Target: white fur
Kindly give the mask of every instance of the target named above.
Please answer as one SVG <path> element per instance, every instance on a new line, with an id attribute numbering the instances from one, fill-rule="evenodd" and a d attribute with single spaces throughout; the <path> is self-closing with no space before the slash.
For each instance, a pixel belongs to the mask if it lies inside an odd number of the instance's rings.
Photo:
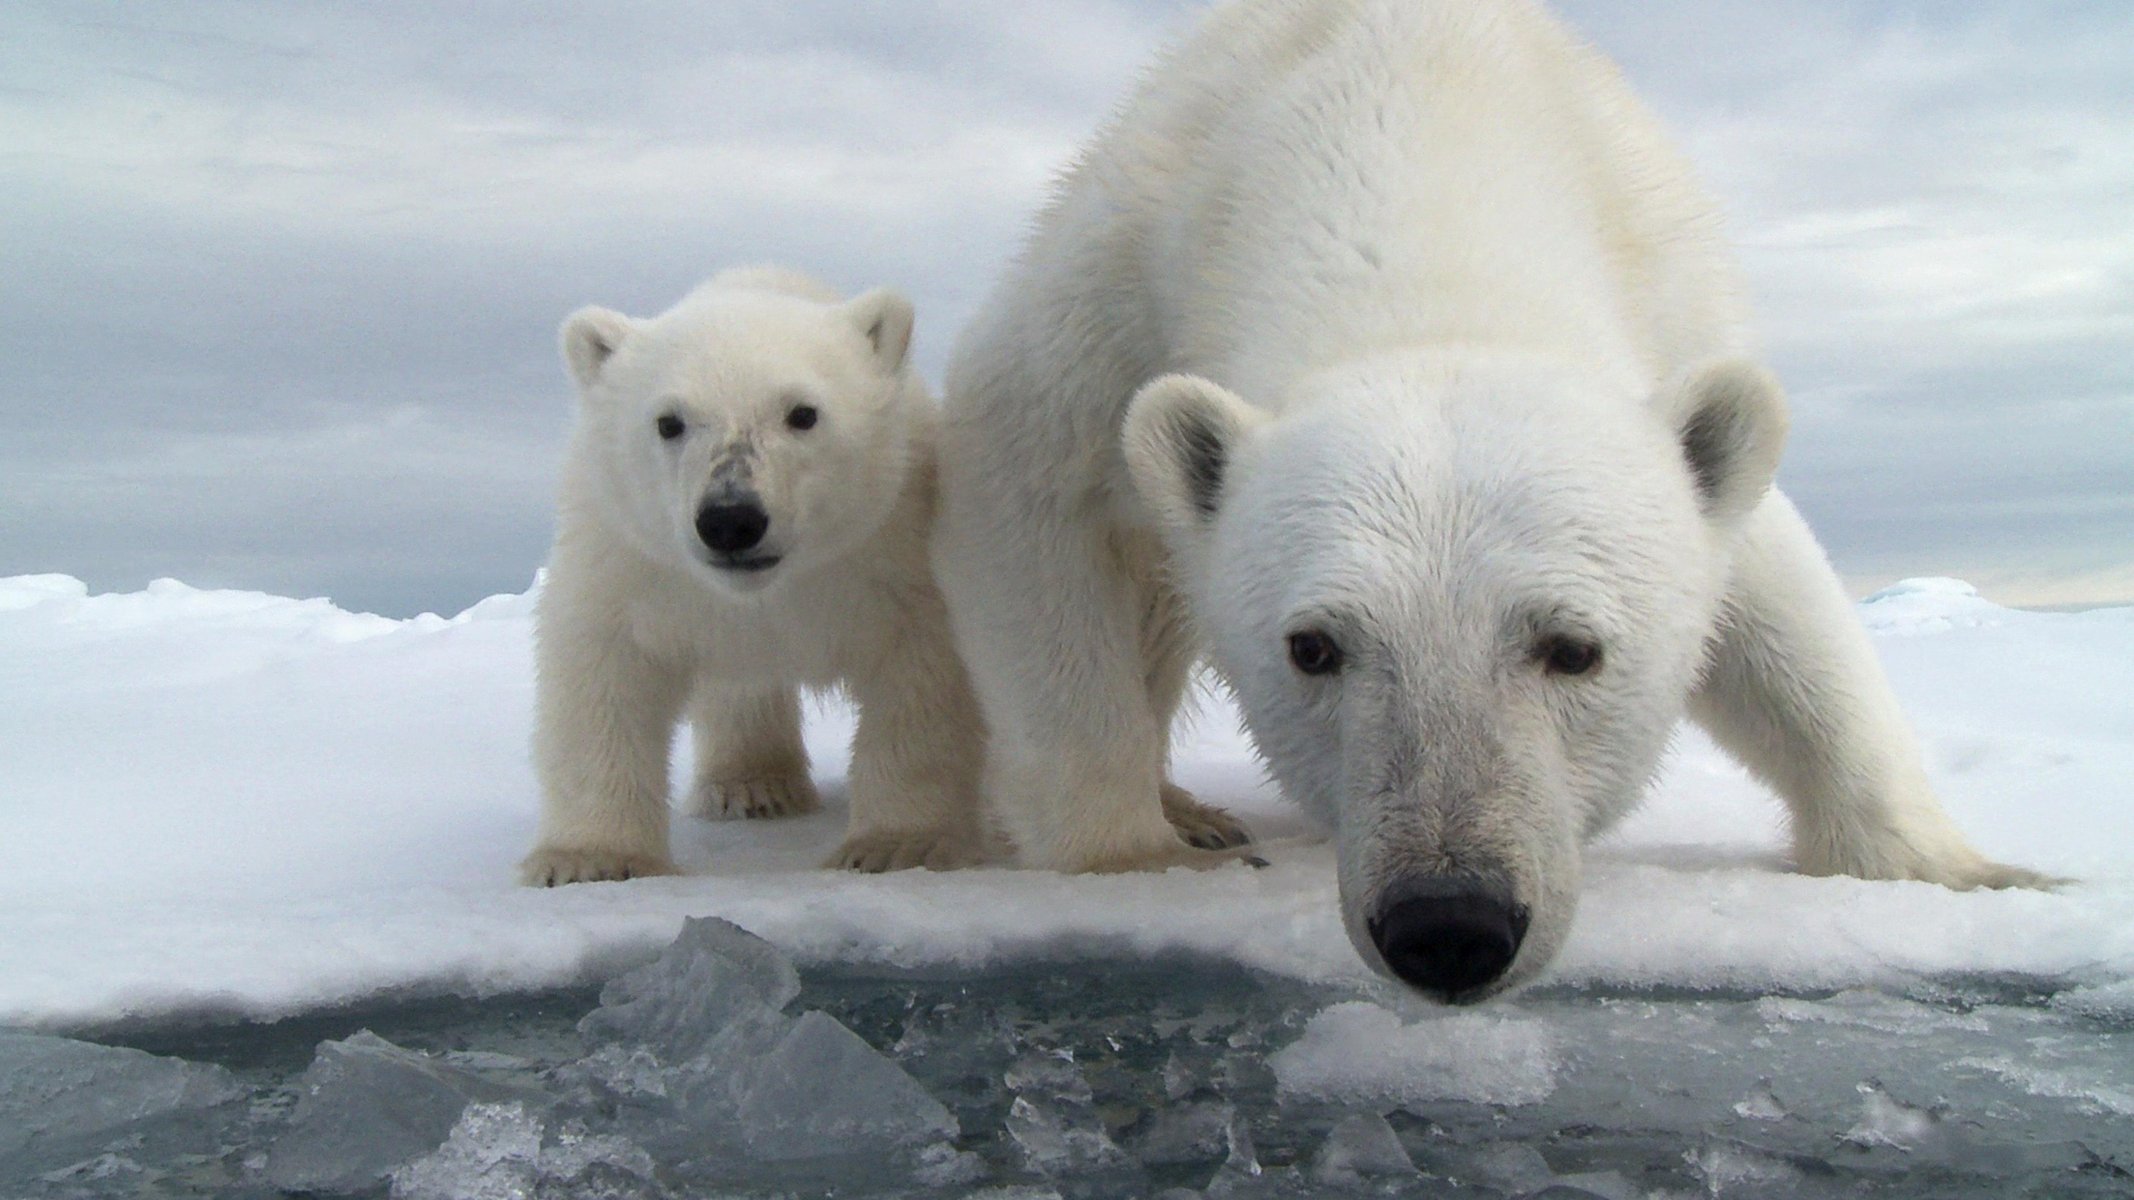
<path id="1" fill-rule="evenodd" d="M 1975 886 L 2035 878 L 1988 863 L 1967 846 L 1928 792 L 1910 737 L 1832 573 L 1789 503 L 1769 488 L 1787 424 L 1782 394 L 1748 354 L 1746 318 L 1713 208 L 1614 69 L 1528 0 L 1242 0 L 1217 7 L 1090 146 L 959 350 L 950 372 L 938 569 L 992 736 L 991 798 L 1027 863 L 1070 871 L 1194 862 L 1159 814 L 1167 726 L 1190 660 L 1204 651 L 1230 686 L 1284 791 L 1334 829 L 1347 925 L 1363 957 L 1383 966 L 1363 926 L 1395 880 L 1468 875 L 1507 881 L 1533 925 L 1504 984 L 1534 976 L 1563 941 L 1578 891 L 1579 845 L 1638 799 L 1686 706 L 1776 786 L 1793 812 L 1802 869 Z M 1338 677 L 1304 676 L 1287 659 L 1291 633 L 1330 633 L 1347 654 Z M 1545 649 L 1567 637 L 1603 647 L 1600 669 L 1576 678 L 1544 668 Z"/>
<path id="2" fill-rule="evenodd" d="M 686 715 L 695 732 L 696 774 L 690 808 L 700 816 L 771 817 L 815 808 L 798 711 L 801 688 L 845 685 L 861 709 L 853 753 L 849 835 L 830 863 L 869 870 L 961 864 L 977 853 L 982 730 L 926 559 L 934 502 L 935 407 L 907 363 L 911 306 L 884 290 L 846 302 L 819 284 L 787 272 L 761 268 L 721 274 L 661 317 L 640 321 L 598 308 L 575 313 L 561 331 L 565 361 L 581 388 L 580 412 L 562 483 L 557 537 L 538 611 L 538 711 L 534 750 L 545 796 L 539 843 L 522 868 L 528 883 L 552 884 L 670 872 L 668 752 L 676 721 Z M 759 498 L 771 519 L 761 547 L 780 562 L 749 573 L 718 565 L 694 529 L 701 503 L 738 487 Z M 802 432 L 786 420 L 801 402 L 819 410 L 819 424 Z M 662 415 L 682 419 L 687 433 L 668 441 L 656 429 Z"/>

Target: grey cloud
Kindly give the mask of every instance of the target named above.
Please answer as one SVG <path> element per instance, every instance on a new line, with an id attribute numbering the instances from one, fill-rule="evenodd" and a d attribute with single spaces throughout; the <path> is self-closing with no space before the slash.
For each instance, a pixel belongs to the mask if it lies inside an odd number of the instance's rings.
<path id="1" fill-rule="evenodd" d="M 9 6 L 0 22 L 0 240 L 13 286 L 0 292 L 0 349 L 13 369 L 0 396 L 0 572 L 63 569 L 102 587 L 136 587 L 151 575 L 315 594 L 385 611 L 448 610 L 525 581 L 544 550 L 552 474 L 571 404 L 552 344 L 556 321 L 583 302 L 654 312 L 718 266 L 769 259 L 804 265 L 846 288 L 897 283 L 920 303 L 919 361 L 933 375 L 1064 159 L 1193 5 L 1177 0 L 1039 0 L 1014 6 L 937 0 L 680 0 L 647 4 Z M 1733 210 L 1773 358 L 1794 392 L 1798 428 L 1785 476 L 1846 569 L 1868 576 L 1931 570 L 1995 576 L 2015 593 L 2048 574 L 2094 576 L 2134 559 L 2134 439 L 2098 434 L 2133 427 L 2134 246 L 2121 211 L 2134 182 L 2134 13 L 2121 6 L 1714 0 L 1697 6 L 1566 0 L 1564 11 L 1627 66 Z"/>

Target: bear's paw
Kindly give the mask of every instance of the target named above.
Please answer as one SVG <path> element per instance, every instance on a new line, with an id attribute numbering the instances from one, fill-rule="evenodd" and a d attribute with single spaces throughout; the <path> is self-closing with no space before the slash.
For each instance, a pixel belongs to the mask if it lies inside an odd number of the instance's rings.
<path id="1" fill-rule="evenodd" d="M 1164 815 L 1180 838 L 1190 846 L 1203 850 L 1220 851 L 1250 845 L 1253 839 L 1246 827 L 1225 810 L 1202 803 L 1181 787 L 1166 781 L 1160 790 Z"/>
<path id="2" fill-rule="evenodd" d="M 699 780 L 692 797 L 690 810 L 695 816 L 716 820 L 780 818 L 813 812 L 820 807 L 820 798 L 814 785 L 805 773 L 766 777 Z"/>
<path id="3" fill-rule="evenodd" d="M 941 829 L 921 829 L 854 833 L 823 863 L 827 869 L 879 873 L 917 868 L 940 871 L 975 865 L 984 858 L 973 839 L 963 834 Z"/>
<path id="4" fill-rule="evenodd" d="M 675 865 L 663 854 L 592 848 L 567 848 L 543 846 L 535 849 L 520 865 L 520 880 L 528 886 L 551 887 L 584 882 L 617 882 L 631 879 L 678 874 Z"/>

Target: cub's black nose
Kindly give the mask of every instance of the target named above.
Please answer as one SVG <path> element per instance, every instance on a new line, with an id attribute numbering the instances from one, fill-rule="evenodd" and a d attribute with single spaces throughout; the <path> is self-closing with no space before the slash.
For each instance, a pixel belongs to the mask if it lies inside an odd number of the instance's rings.
<path id="1" fill-rule="evenodd" d="M 1515 958 L 1528 926 L 1528 910 L 1513 903 L 1508 887 L 1475 879 L 1423 879 L 1395 885 L 1367 924 L 1370 936 L 1389 968 L 1402 980 L 1441 999 L 1457 1000 L 1501 978 Z"/>
<path id="2" fill-rule="evenodd" d="M 697 515 L 694 525 L 701 541 L 713 551 L 723 555 L 732 555 L 752 549 L 762 541 L 769 524 L 769 516 L 760 505 L 753 503 L 719 503 L 702 506 Z"/>

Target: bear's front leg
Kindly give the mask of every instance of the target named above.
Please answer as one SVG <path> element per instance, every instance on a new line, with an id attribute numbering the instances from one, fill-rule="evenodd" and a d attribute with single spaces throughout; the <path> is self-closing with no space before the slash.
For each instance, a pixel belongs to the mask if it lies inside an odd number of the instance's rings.
<path id="1" fill-rule="evenodd" d="M 980 789 L 986 740 L 983 725 L 937 598 L 902 613 L 888 649 L 867 671 L 854 673 L 849 684 L 860 713 L 854 739 L 850 780 L 851 811 L 846 840 L 826 861 L 826 867 L 876 872 L 922 867 L 939 871 L 973 864 L 984 858 Z"/>
<path id="2" fill-rule="evenodd" d="M 1774 491 L 1746 520 L 1710 671 L 1691 703 L 1692 716 L 1779 793 L 1790 809 L 1797 867 L 1806 874 L 1928 881 L 1957 889 L 2048 886 L 2057 881 L 2033 871 L 1990 861 L 1971 847 L 1932 792 L 1914 739 L 1863 629 L 1825 557 L 1791 503 Z"/>
<path id="3" fill-rule="evenodd" d="M 535 886 L 618 880 L 675 873 L 669 854 L 668 749 L 687 679 L 683 670 L 648 655 L 618 632 L 577 617 L 554 584 L 544 599 L 537 640 L 537 699 L 535 755 L 543 796 L 539 841 L 521 865 L 522 882 Z"/>
<path id="4" fill-rule="evenodd" d="M 739 692 L 702 683 L 691 703 L 690 718 L 694 735 L 696 770 L 689 811 L 705 819 L 772 818 L 809 813 L 819 808 L 819 797 L 811 779 L 803 738 L 798 688 L 785 688 L 767 692 Z"/>
<path id="5" fill-rule="evenodd" d="M 1154 602 L 1153 581 L 1134 577 L 1112 530 L 1082 503 L 1019 490 L 1037 472 L 973 469 L 987 460 L 986 430 L 974 420 L 960 430 L 971 446 L 951 444 L 943 457 L 944 502 L 935 560 L 989 735 L 985 792 L 1023 865 L 1060 871 L 1105 873 L 1217 866 L 1244 858 L 1243 852 L 1189 846 L 1166 816 L 1162 793 L 1168 715 L 1152 702 L 1143 624 Z"/>

